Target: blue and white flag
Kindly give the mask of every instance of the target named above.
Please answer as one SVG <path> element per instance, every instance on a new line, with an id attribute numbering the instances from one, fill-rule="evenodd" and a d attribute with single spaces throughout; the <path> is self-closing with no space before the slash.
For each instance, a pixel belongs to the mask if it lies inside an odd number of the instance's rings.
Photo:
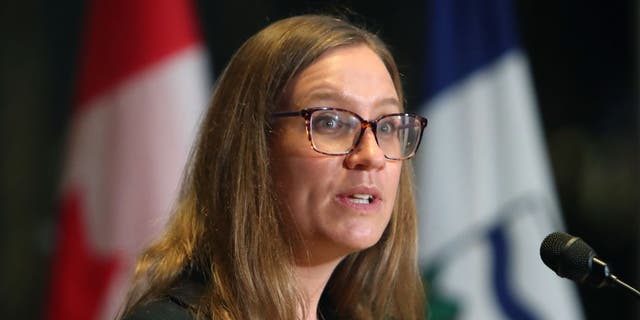
<path id="1" fill-rule="evenodd" d="M 509 0 L 429 0 L 426 101 L 422 111 L 429 119 L 429 126 L 416 164 L 418 179 L 417 197 L 420 210 L 420 260 L 427 279 L 431 319 L 560 319 L 565 320 L 584 319 L 575 287 L 567 280 L 559 278 L 540 261 L 539 246 L 546 234 L 564 228 L 555 194 L 526 58 L 518 43 L 512 5 Z"/>

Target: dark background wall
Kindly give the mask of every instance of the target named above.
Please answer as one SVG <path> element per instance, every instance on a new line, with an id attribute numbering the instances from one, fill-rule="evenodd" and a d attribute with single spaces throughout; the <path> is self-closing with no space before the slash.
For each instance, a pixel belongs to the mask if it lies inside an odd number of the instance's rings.
<path id="1" fill-rule="evenodd" d="M 529 56 L 556 184 L 568 231 L 585 239 L 612 264 L 617 274 L 636 286 L 640 286 L 640 218 L 638 212 L 639 179 L 638 102 L 638 6 L 634 1 L 626 0 L 604 2 L 589 0 L 547 1 L 516 0 L 521 40 Z M 80 0 L 49 1 L 41 0 L 5 1 L 0 7 L 0 33 L 2 42 L 0 55 L 0 254 L 0 313 L 4 318 L 35 319 L 40 318 L 49 269 L 56 219 L 56 195 L 70 110 L 76 55 L 79 44 L 85 2 Z M 409 107 L 416 109 L 422 104 L 422 65 L 426 52 L 426 5 L 412 1 L 231 1 L 222 2 L 199 0 L 197 4 L 205 38 L 213 58 L 212 75 L 219 74 L 231 55 L 246 38 L 270 22 L 294 14 L 319 11 L 346 13 L 380 34 L 391 46 L 403 74 Z M 635 319 L 640 318 L 637 301 L 616 290 L 581 288 L 580 292 L 588 319 Z"/>

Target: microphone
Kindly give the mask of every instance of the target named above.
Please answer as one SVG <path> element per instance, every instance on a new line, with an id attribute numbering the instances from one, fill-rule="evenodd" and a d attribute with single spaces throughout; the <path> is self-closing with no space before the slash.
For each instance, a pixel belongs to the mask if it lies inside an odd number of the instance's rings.
<path id="1" fill-rule="evenodd" d="M 540 248 L 540 255 L 543 262 L 559 276 L 573 280 L 581 284 L 588 284 L 600 288 L 606 286 L 613 286 L 618 285 L 632 292 L 636 297 L 640 298 L 640 292 L 622 281 L 612 274 L 607 263 L 600 259 L 592 248 L 580 238 L 565 233 L 555 232 L 546 237 L 543 241 Z"/>

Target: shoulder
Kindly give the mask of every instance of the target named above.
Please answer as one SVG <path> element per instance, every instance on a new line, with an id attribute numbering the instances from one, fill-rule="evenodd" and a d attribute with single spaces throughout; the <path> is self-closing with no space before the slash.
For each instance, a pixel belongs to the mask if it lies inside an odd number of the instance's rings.
<path id="1" fill-rule="evenodd" d="M 139 306 L 123 318 L 123 320 L 195 320 L 195 317 L 190 310 L 183 305 L 169 297 L 166 297 L 162 299 L 149 302 Z"/>
<path id="2" fill-rule="evenodd" d="M 194 273 L 186 276 L 175 283 L 168 291 L 165 295 L 160 298 L 143 303 L 136 307 L 128 314 L 122 320 L 195 320 L 195 310 L 197 310 L 204 291 L 204 281 L 202 275 Z"/>

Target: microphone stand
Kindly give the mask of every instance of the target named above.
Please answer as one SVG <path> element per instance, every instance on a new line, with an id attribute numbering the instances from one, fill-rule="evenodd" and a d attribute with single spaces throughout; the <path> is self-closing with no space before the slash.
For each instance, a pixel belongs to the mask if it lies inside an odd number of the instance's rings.
<path id="1" fill-rule="evenodd" d="M 615 276 L 613 274 L 611 277 L 615 284 L 620 285 L 618 286 L 628 289 L 635 297 L 640 299 L 640 291 L 639 291 L 631 286 L 620 280 Z"/>
<path id="2" fill-rule="evenodd" d="M 640 299 L 640 292 L 636 289 L 628 284 L 624 282 L 610 272 L 608 265 L 597 257 L 593 257 L 592 260 L 593 263 L 592 266 L 598 269 L 595 275 L 601 275 L 603 278 L 597 277 L 591 280 L 592 284 L 597 287 L 601 287 L 607 285 L 617 285 L 620 287 L 627 289 L 627 291 L 634 295 L 635 297 Z"/>

